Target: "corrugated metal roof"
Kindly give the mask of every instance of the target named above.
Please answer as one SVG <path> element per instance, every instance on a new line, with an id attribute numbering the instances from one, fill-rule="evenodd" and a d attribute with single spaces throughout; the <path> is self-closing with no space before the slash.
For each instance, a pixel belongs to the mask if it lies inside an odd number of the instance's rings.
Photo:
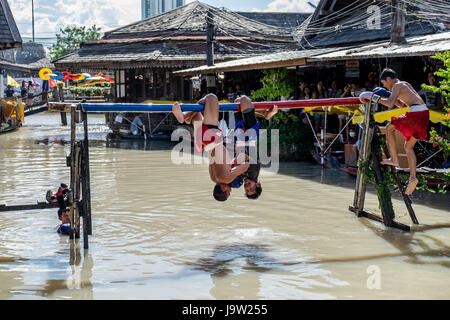
<path id="1" fill-rule="evenodd" d="M 300 65 L 304 65 L 310 62 L 357 59 L 388 57 L 419 56 L 430 56 L 443 51 L 450 50 L 450 32 L 447 32 L 438 34 L 407 38 L 407 43 L 403 45 L 394 44 L 392 45 L 387 41 L 377 43 L 364 46 L 355 46 L 343 48 L 338 47 L 295 51 L 289 51 L 220 63 L 210 67 L 205 66 L 174 72 L 175 75 L 181 76 L 186 75 L 201 74 L 232 71 L 242 71 L 256 69 L 263 69 L 277 67 L 286 67 Z"/>
<path id="2" fill-rule="evenodd" d="M 353 48 L 336 51 L 315 56 L 308 59 L 308 61 L 322 61 L 343 60 L 354 59 L 377 58 L 395 57 L 416 56 L 430 56 L 436 53 L 450 50 L 450 32 L 446 32 L 437 34 L 407 38 L 407 44 L 392 44 L 388 41 L 381 42 Z"/>
<path id="3" fill-rule="evenodd" d="M 200 67 L 174 72 L 175 75 L 181 76 L 185 75 L 202 74 L 219 72 L 238 71 L 273 68 L 276 67 L 283 67 L 303 65 L 306 64 L 306 59 L 312 56 L 338 50 L 338 48 L 324 48 L 320 49 L 316 49 L 296 51 L 289 51 L 281 52 L 265 55 L 220 63 L 209 67 L 205 65 Z"/>

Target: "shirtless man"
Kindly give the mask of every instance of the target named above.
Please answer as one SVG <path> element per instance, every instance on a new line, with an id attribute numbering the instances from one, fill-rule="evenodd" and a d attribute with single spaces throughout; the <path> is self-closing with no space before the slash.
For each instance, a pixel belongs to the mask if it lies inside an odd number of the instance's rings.
<path id="1" fill-rule="evenodd" d="M 256 159 L 250 159 L 250 165 L 247 171 L 239 177 L 244 185 L 245 194 L 248 199 L 258 199 L 262 192 L 262 188 L 259 179 L 259 174 L 261 166 L 258 160 L 257 147 L 256 141 L 258 140 L 261 123 L 257 120 L 256 115 L 257 114 L 251 99 L 244 95 L 235 100 L 236 103 L 240 104 L 240 110 L 234 113 L 235 120 L 234 137 L 233 135 L 235 148 L 237 154 L 243 152 L 251 156 L 251 155 L 256 156 Z M 263 111 L 265 113 L 257 113 L 268 121 L 278 112 L 278 106 L 275 105 L 270 108 Z M 242 148 L 242 144 L 247 147 Z M 236 187 L 239 188 L 240 184 Z"/>
<path id="2" fill-rule="evenodd" d="M 386 106 L 390 109 L 396 105 L 401 108 L 407 106 L 410 108 L 410 112 L 397 118 L 393 117 L 390 124 L 387 127 L 387 143 L 391 157 L 390 159 L 383 160 L 381 164 L 397 167 L 399 164 L 395 141 L 395 130 L 400 131 L 405 139 L 405 149 L 410 170 L 410 176 L 407 188 L 405 194 L 409 195 L 414 192 L 418 183 L 416 176 L 416 167 L 417 159 L 413 149 L 418 140 L 426 140 L 429 121 L 429 111 L 426 105 L 422 99 L 409 83 L 399 80 L 392 69 L 384 69 L 380 77 L 380 81 L 387 90 L 393 91 L 389 98 L 383 98 L 370 92 L 364 92 L 360 94 L 360 100 L 364 103 L 370 100 L 376 103 L 380 103 Z"/>
<path id="3" fill-rule="evenodd" d="M 231 193 L 231 188 L 229 184 L 235 180 L 239 176 L 248 170 L 249 164 L 242 154 L 237 161 L 232 161 L 223 143 L 223 136 L 222 131 L 218 128 L 219 122 L 219 105 L 217 97 L 213 94 L 209 94 L 197 102 L 205 105 L 203 114 L 200 112 L 191 112 L 183 113 L 180 106 L 177 102 L 172 106 L 172 111 L 179 123 L 193 123 L 194 131 L 195 146 L 199 152 L 207 151 L 209 154 L 209 171 L 211 180 L 216 183 L 213 192 L 214 198 L 218 201 L 226 201 Z"/>

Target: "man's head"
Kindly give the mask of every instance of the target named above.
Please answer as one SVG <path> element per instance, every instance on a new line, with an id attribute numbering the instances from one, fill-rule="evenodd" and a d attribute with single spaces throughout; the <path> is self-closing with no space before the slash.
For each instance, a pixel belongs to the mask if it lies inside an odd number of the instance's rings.
<path id="1" fill-rule="evenodd" d="M 246 178 L 245 180 L 244 178 L 244 183 L 245 195 L 250 199 L 254 199 L 254 200 L 258 199 L 262 192 L 262 188 L 260 183 L 255 181 L 248 178 Z"/>
<path id="2" fill-rule="evenodd" d="M 396 72 L 394 70 L 387 68 L 383 70 L 380 76 L 380 80 L 383 86 L 384 87 L 389 90 L 392 90 L 392 87 L 395 85 L 397 78 Z"/>
<path id="3" fill-rule="evenodd" d="M 213 195 L 216 200 L 222 202 L 226 201 L 230 195 L 231 191 L 231 187 L 229 185 L 225 184 L 216 184 L 213 191 Z"/>

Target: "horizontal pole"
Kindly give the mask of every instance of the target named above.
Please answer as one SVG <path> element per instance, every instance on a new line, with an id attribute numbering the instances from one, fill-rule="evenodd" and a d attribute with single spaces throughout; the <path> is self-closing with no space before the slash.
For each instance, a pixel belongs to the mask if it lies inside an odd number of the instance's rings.
<path id="1" fill-rule="evenodd" d="M 58 204 L 56 203 L 37 202 L 39 203 L 34 204 L 16 205 L 8 206 L 4 205 L 0 205 L 0 212 L 15 211 L 37 210 L 54 208 L 58 208 Z"/>
<path id="2" fill-rule="evenodd" d="M 253 104 L 256 110 L 264 110 L 276 105 L 281 109 L 300 109 L 310 107 L 322 107 L 345 106 L 350 106 L 361 105 L 359 98 L 337 98 L 333 99 L 324 99 L 302 100 L 277 101 L 263 102 L 254 102 Z M 94 112 L 98 113 L 123 112 L 143 113 L 160 112 L 172 112 L 172 104 L 152 104 L 116 103 L 81 103 L 84 112 L 90 113 Z M 183 112 L 200 112 L 204 110 L 204 104 L 180 104 L 181 108 Z M 219 111 L 236 111 L 240 110 L 240 105 L 236 103 L 223 103 L 219 105 Z"/>

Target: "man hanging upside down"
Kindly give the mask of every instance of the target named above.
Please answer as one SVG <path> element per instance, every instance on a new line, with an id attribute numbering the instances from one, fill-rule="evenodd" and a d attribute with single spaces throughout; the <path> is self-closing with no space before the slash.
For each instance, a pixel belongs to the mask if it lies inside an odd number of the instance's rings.
<path id="1" fill-rule="evenodd" d="M 256 118 L 255 108 L 250 98 L 246 96 L 241 96 L 234 101 L 240 105 L 240 111 L 234 112 L 235 121 L 235 125 L 233 137 L 235 148 L 235 154 L 245 153 L 249 159 L 250 164 L 249 169 L 235 180 L 231 185 L 233 188 L 239 188 L 243 182 L 244 185 L 245 194 L 248 199 L 258 199 L 262 192 L 261 184 L 258 178 L 261 166 L 258 160 L 257 144 L 256 142 L 259 137 L 259 132 L 261 124 Z M 274 105 L 273 107 L 264 111 L 263 117 L 268 120 L 274 116 L 278 111 L 278 106 Z"/>
<path id="2" fill-rule="evenodd" d="M 395 141 L 395 130 L 400 131 L 405 139 L 405 149 L 410 170 L 410 176 L 405 194 L 409 195 L 414 192 L 418 183 L 416 176 L 416 167 L 417 159 L 414 151 L 414 147 L 417 141 L 427 139 L 427 130 L 429 122 L 429 111 L 426 105 L 422 99 L 409 83 L 398 79 L 395 72 L 391 69 L 384 69 L 380 77 L 380 80 L 383 86 L 393 92 L 389 98 L 383 98 L 371 92 L 364 92 L 360 94 L 360 100 L 364 103 L 370 100 L 376 103 L 380 103 L 390 108 L 396 105 L 401 108 L 407 106 L 410 108 L 410 112 L 397 118 L 393 117 L 390 124 L 387 127 L 387 143 L 391 157 L 390 159 L 383 160 L 381 164 L 397 167 L 399 164 Z"/>
<path id="3" fill-rule="evenodd" d="M 238 152 L 236 158 L 232 159 L 224 144 L 224 138 L 222 132 L 218 127 L 219 121 L 219 105 L 217 97 L 213 94 L 209 94 L 197 102 L 205 105 L 203 116 L 200 112 L 189 112 L 183 113 L 178 102 L 172 106 L 172 111 L 179 123 L 193 124 L 194 128 L 194 133 L 195 145 L 198 152 L 208 151 L 210 163 L 209 170 L 211 180 L 216 183 L 213 192 L 214 198 L 218 201 L 226 201 L 231 193 L 231 186 L 236 179 L 248 171 L 250 167 L 249 158 L 244 152 Z M 253 105 L 248 97 L 243 97 L 241 101 L 241 110 L 243 114 L 247 113 L 249 115 L 242 117 L 249 119 L 254 112 Z M 246 179 L 244 188 L 250 192 L 256 192 L 257 182 Z M 277 109 L 272 108 L 271 110 L 266 110 L 265 117 L 270 119 L 275 113 Z M 243 123 L 246 121 L 242 119 Z"/>
<path id="4" fill-rule="evenodd" d="M 205 105 L 203 114 L 200 112 L 191 112 L 183 113 L 178 102 L 173 104 L 172 111 L 179 123 L 193 124 L 194 128 L 194 139 L 196 148 L 198 152 L 208 151 L 209 157 L 209 171 L 211 180 L 216 183 L 213 193 L 215 199 L 219 201 L 226 201 L 231 193 L 230 183 L 243 173 L 247 171 L 249 167 L 249 163 L 241 156 L 233 165 L 228 153 L 223 143 L 223 136 L 222 131 L 218 128 L 219 120 L 219 105 L 217 97 L 213 94 L 209 94 L 197 102 Z"/>

